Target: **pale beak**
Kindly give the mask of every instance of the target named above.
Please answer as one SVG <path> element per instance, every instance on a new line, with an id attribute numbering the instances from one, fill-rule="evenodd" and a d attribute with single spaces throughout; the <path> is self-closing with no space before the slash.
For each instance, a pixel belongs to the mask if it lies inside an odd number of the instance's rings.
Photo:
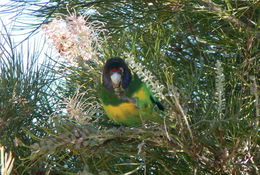
<path id="1" fill-rule="evenodd" d="M 111 75 L 111 79 L 113 84 L 116 86 L 118 86 L 120 84 L 121 80 L 121 74 L 117 72 L 113 72 Z"/>

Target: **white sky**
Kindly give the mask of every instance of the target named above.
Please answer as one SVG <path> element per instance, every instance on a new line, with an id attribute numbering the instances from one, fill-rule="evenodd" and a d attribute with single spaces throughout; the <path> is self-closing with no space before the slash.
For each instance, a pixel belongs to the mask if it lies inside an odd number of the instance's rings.
<path id="1" fill-rule="evenodd" d="M 9 14 L 2 14 L 4 9 L 6 8 L 0 7 L 0 11 L 1 11 L 0 17 L 2 21 L 3 24 L 1 24 L 0 23 L 0 27 L 1 33 L 5 33 L 4 30 L 4 29 L 3 25 L 4 25 L 10 34 L 17 36 L 15 37 L 12 38 L 14 39 L 16 43 L 17 42 L 21 41 L 24 37 L 25 36 L 18 36 L 17 37 L 18 32 L 15 33 L 12 29 L 14 24 L 15 24 L 13 20 L 12 21 L 12 17 L 16 15 L 16 14 L 13 13 Z M 11 2 L 8 0 L 1 0 L 0 3 L 0 5 L 5 5 Z"/>
<path id="2" fill-rule="evenodd" d="M 13 41 L 16 45 L 18 44 L 25 39 L 28 35 L 28 33 L 32 31 L 32 29 L 20 30 L 13 30 L 15 29 L 14 27 L 17 23 L 11 18 L 17 14 L 12 13 L 10 14 L 0 14 L 0 17 L 4 25 L 7 29 L 13 40 Z M 42 53 L 42 57 L 43 59 L 47 51 L 49 56 L 51 48 L 45 42 L 44 36 L 42 32 L 40 32 L 30 37 L 29 44 L 27 43 L 29 42 L 24 42 L 22 45 L 24 53 L 25 54 L 26 54 L 29 48 L 28 47 L 32 48 L 41 49 L 43 46 L 44 48 Z M 8 0 L 0 0 L 0 6 L 4 4 L 10 3 L 10 1 Z M 26 23 L 27 22 L 33 23 L 37 20 L 28 18 L 25 19 L 24 17 L 24 22 L 26 19 Z M 5 33 L 4 30 L 3 26 L 0 22 L 0 29 L 1 33 Z M 1 36 L 0 35 L 0 40 L 1 44 L 4 44 L 4 42 Z M 3 12 L 4 8 L 0 7 L 0 12 Z M 20 21 L 22 19 L 23 21 L 23 17 L 20 17 Z M 26 58 L 24 58 L 25 63 L 26 62 Z M 17 24 L 20 25 L 20 23 Z M 21 46 L 17 47 L 20 48 L 20 47 Z"/>
<path id="3" fill-rule="evenodd" d="M 23 30 L 17 30 L 17 28 L 15 28 L 15 25 L 20 27 L 23 24 L 15 22 L 14 20 L 15 18 L 13 17 L 17 15 L 17 13 L 2 14 L 5 9 L 4 7 L 0 7 L 0 11 L 1 11 L 0 17 L 2 21 L 5 26 L 10 32 L 10 34 L 12 34 L 14 36 L 13 39 L 18 42 L 18 41 L 22 41 L 26 36 L 26 33 L 28 33 L 33 29 Z M 32 19 L 30 19 L 23 14 L 19 16 L 19 20 L 23 22 L 28 22 L 32 23 L 32 24 L 36 22 L 36 20 L 31 18 Z M 10 2 L 10 0 L 0 0 L 0 6 L 3 5 L 9 4 Z M 3 29 L 3 27 L 1 23 L 0 26 L 1 32 Z M 26 12 L 25 10 L 24 12 Z"/>

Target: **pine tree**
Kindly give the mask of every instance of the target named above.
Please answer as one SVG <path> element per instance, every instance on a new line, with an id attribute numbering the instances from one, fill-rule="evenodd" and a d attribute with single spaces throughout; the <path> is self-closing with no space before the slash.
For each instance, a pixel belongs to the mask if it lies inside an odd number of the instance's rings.
<path id="1" fill-rule="evenodd" d="M 1 43 L 2 53 L 0 69 L 0 106 L 1 144 L 14 155 L 13 174 L 211 174 L 259 174 L 259 67 L 260 5 L 259 1 L 201 0 L 145 0 L 135 1 L 115 0 L 111 1 L 101 0 L 83 1 L 77 0 L 69 1 L 53 0 L 45 3 L 41 2 L 14 1 L 12 5 L 32 10 L 30 15 L 44 20 L 37 24 L 27 26 L 36 29 L 43 29 L 53 46 L 59 53 L 60 59 L 51 58 L 57 65 L 38 68 L 36 62 L 31 60 L 31 72 L 27 71 L 22 67 L 24 58 L 22 54 L 13 54 L 15 49 L 9 41 L 10 52 Z M 117 56 L 125 58 L 131 69 L 145 81 L 165 106 L 166 110 L 161 116 L 166 119 L 164 125 L 152 124 L 134 128 L 118 125 L 108 120 L 100 105 L 96 89 L 100 86 L 100 79 L 102 67 L 106 59 Z M 7 12 L 12 10 L 11 6 L 5 6 Z M 17 22 L 23 18 L 18 16 Z M 59 83 L 54 87 L 53 82 Z"/>

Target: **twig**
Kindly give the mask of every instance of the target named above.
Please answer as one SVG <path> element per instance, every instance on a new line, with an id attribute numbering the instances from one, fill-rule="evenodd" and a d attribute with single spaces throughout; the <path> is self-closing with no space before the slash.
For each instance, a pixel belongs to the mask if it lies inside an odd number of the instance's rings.
<path id="1" fill-rule="evenodd" d="M 175 92 L 173 96 L 174 98 L 175 104 L 179 111 L 183 117 L 188 130 L 192 141 L 192 145 L 194 142 L 193 135 L 191 129 L 186 115 L 181 105 L 180 104 L 177 96 Z"/>
<path id="2" fill-rule="evenodd" d="M 199 2 L 203 5 L 206 10 L 214 12 L 224 20 L 231 23 L 235 26 L 240 27 L 238 28 L 243 28 L 251 32 L 255 32 L 255 30 L 251 27 L 246 24 L 230 14 L 226 11 L 223 9 L 219 7 L 213 2 L 210 0 L 199 0 Z M 260 36 L 260 32 L 256 32 L 256 36 L 259 40 Z M 255 5 L 257 5 L 256 3 Z"/>
<path id="3" fill-rule="evenodd" d="M 252 92 L 255 97 L 255 101 L 256 113 L 256 117 L 254 123 L 252 124 L 256 126 L 253 126 L 257 129 L 259 129 L 259 125 L 260 111 L 259 97 L 258 92 L 258 87 L 257 83 L 256 78 L 255 76 L 252 76 L 250 77 L 253 82 Z"/>

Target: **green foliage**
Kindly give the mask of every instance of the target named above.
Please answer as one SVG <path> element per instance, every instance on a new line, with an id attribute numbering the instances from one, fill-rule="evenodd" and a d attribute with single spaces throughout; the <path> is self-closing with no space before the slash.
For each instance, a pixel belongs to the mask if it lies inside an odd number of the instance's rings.
<path id="1" fill-rule="evenodd" d="M 38 131 L 39 127 L 48 127 L 48 114 L 52 114 L 55 109 L 54 104 L 56 99 L 51 97 L 54 92 L 52 92 L 52 83 L 55 79 L 54 74 L 51 73 L 51 69 L 54 65 L 47 63 L 42 66 L 39 62 L 39 56 L 42 49 L 34 47 L 34 45 L 41 45 L 36 41 L 29 44 L 30 41 L 27 41 L 31 49 L 26 52 L 24 49 L 25 45 L 20 45 L 16 46 L 6 28 L 5 27 L 1 34 L 1 41 L 0 46 L 1 50 L 0 65 L 0 133 L 1 137 L 0 144 L 6 146 L 7 150 L 12 150 L 14 157 L 19 161 L 15 161 L 16 166 L 20 165 L 19 157 L 23 157 L 30 154 L 29 150 L 17 147 L 18 142 L 23 142 L 29 144 L 36 142 L 31 137 L 25 134 L 23 128 L 26 128 L 32 132 L 39 136 L 43 136 L 44 133 Z"/>
<path id="2" fill-rule="evenodd" d="M 46 89 L 52 82 L 47 74 L 48 69 L 38 69 L 32 73 L 28 72 L 18 73 L 24 70 L 21 66 L 21 58 L 15 56 L 5 60 L 1 66 L 1 98 L 0 123 L 5 129 L 0 130 L 13 137 L 1 139 L 1 144 L 15 152 L 15 156 L 25 158 L 20 160 L 27 169 L 23 171 L 17 167 L 13 167 L 17 174 L 28 174 L 39 171 L 52 174 L 178 174 L 255 174 L 259 173 L 259 110 L 259 43 L 259 32 L 260 18 L 259 1 L 229 1 L 189 0 L 181 1 L 173 0 L 107 1 L 103 0 L 83 1 L 70 1 L 52 0 L 44 5 L 35 3 L 41 8 L 34 11 L 33 15 L 46 18 L 43 23 L 51 20 L 61 14 L 68 14 L 67 9 L 74 9 L 78 12 L 84 14 L 90 13 L 89 8 L 95 10 L 89 20 L 93 21 L 98 20 L 106 23 L 106 28 L 109 32 L 103 36 L 104 42 L 99 53 L 101 62 L 110 57 L 119 56 L 140 63 L 143 71 L 143 66 L 154 75 L 148 80 L 151 81 L 154 76 L 161 87 L 151 83 L 152 88 L 157 89 L 160 94 L 159 98 L 166 107 L 166 112 L 162 115 L 166 118 L 165 125 L 153 124 L 141 127 L 133 128 L 119 126 L 110 121 L 102 114 L 102 110 L 97 106 L 89 113 L 90 104 L 98 104 L 96 90 L 100 84 L 101 66 L 94 64 L 90 61 L 78 66 L 59 66 L 56 73 L 64 77 L 64 84 L 56 89 L 64 99 L 72 99 L 61 106 L 60 113 L 54 113 L 51 119 L 45 117 L 56 109 L 52 107 L 53 99 L 46 98 L 52 93 Z M 16 151 L 10 143 L 15 137 L 22 138 L 23 145 L 27 145 L 26 154 Z M 83 116 L 88 119 L 83 122 L 72 117 L 76 113 L 79 118 Z M 33 119 L 41 120 L 41 124 L 33 125 Z M 74 108 L 68 108 L 69 104 L 76 104 Z M 54 93 L 53 97 L 60 97 Z M 26 126 L 27 130 L 20 130 Z M 24 1 L 27 6 L 31 4 Z M 133 68 L 137 72 L 139 68 Z"/>

